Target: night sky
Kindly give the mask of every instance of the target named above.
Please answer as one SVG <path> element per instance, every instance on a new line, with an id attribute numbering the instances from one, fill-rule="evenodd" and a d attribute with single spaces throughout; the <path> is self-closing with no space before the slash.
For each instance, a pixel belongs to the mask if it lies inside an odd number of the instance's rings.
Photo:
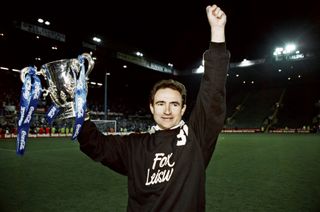
<path id="1" fill-rule="evenodd" d="M 172 63 L 177 70 L 189 70 L 199 65 L 203 52 L 208 46 L 210 35 L 205 10 L 207 5 L 215 3 L 227 13 L 227 25 L 226 29 L 227 45 L 232 55 L 231 62 L 239 62 L 243 59 L 259 59 L 270 55 L 276 46 L 283 45 L 287 42 L 295 42 L 299 48 L 318 50 L 320 37 L 320 17 L 316 1 L 305 1 L 301 2 L 289 1 L 260 1 L 256 0 L 230 1 L 209 1 L 199 0 L 182 1 L 178 0 L 162 1 L 143 1 L 91 1 L 84 3 L 74 2 L 71 6 L 59 1 L 41 3 L 37 7 L 29 2 L 9 9 L 13 12 L 3 15 L 2 22 L 15 16 L 19 16 L 25 19 L 30 19 L 40 16 L 51 20 L 51 29 L 64 33 L 72 35 L 72 39 L 87 39 L 91 36 L 98 36 L 103 38 L 103 45 L 108 46 L 114 43 L 139 49 L 144 55 L 164 63 Z"/>
<path id="2" fill-rule="evenodd" d="M 232 55 L 232 62 L 238 62 L 244 58 L 251 59 L 257 59 L 262 58 L 271 53 L 276 46 L 283 45 L 287 42 L 295 42 L 301 48 L 319 48 L 320 32 L 320 17 L 316 3 L 305 1 L 301 2 L 289 1 L 261 1 L 255 0 L 233 1 L 206 1 L 202 0 L 192 1 L 182 1 L 172 0 L 170 1 L 133 1 L 117 4 L 105 2 L 106 6 L 94 9 L 90 12 L 91 16 L 88 21 L 96 20 L 98 22 L 92 28 L 98 35 L 102 35 L 112 40 L 120 41 L 141 49 L 144 54 L 157 59 L 165 63 L 170 62 L 174 64 L 176 68 L 183 70 L 195 66 L 202 56 L 203 51 L 207 48 L 210 35 L 205 10 L 206 6 L 215 2 L 227 13 L 227 43 Z M 86 9 L 81 12 L 85 17 Z"/>

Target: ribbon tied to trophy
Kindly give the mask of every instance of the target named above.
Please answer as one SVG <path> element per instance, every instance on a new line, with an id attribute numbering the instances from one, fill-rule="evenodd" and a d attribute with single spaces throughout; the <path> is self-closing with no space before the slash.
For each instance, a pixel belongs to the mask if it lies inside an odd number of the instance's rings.
<path id="1" fill-rule="evenodd" d="M 94 67 L 94 62 L 90 54 L 84 53 L 76 58 L 59 60 L 43 64 L 39 72 L 36 67 L 26 67 L 21 70 L 20 78 L 23 84 L 21 89 L 20 106 L 20 113 L 18 123 L 18 131 L 16 153 L 19 155 L 23 155 L 25 151 L 30 125 L 34 111 L 37 109 L 38 101 L 42 93 L 45 98 L 48 94 L 53 102 L 46 114 L 46 120 L 51 125 L 54 119 L 65 119 L 74 118 L 75 122 L 73 128 L 72 140 L 76 140 L 84 121 L 86 109 L 87 85 L 88 76 Z M 39 75 L 43 76 L 47 84 L 47 88 L 42 87 Z M 87 67 L 85 64 L 85 59 L 87 62 Z"/>

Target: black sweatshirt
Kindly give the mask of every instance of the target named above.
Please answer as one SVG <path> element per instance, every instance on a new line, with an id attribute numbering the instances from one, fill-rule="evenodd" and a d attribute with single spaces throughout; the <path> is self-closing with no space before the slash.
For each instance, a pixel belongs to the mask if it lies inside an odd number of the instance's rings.
<path id="1" fill-rule="evenodd" d="M 189 211 L 198 212 L 205 211 L 205 170 L 211 158 L 220 132 L 223 126 L 226 112 L 225 97 L 225 85 L 230 55 L 226 48 L 225 43 L 210 43 L 210 47 L 204 54 L 205 68 L 196 102 L 189 119 L 189 123 L 172 130 L 160 130 L 153 133 L 133 134 L 124 136 L 116 135 L 104 135 L 96 128 L 95 124 L 89 121 L 85 122 L 78 137 L 81 150 L 91 158 L 119 173 L 128 176 L 128 211 L 176 211 L 180 212 Z"/>

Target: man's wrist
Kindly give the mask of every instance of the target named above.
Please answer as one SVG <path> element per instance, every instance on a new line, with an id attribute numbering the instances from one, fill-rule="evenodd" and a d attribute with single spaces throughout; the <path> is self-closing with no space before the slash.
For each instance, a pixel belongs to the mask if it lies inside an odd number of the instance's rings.
<path id="1" fill-rule="evenodd" d="M 223 27 L 215 27 L 217 28 L 212 28 L 211 31 L 211 42 L 213 42 L 220 43 L 225 42 L 225 28 Z"/>

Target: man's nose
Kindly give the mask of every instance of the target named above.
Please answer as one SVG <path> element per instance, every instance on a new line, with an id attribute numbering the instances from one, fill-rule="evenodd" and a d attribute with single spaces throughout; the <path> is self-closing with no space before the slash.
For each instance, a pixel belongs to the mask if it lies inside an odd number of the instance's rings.
<path id="1" fill-rule="evenodd" d="M 164 113 L 167 114 L 171 114 L 171 109 L 170 104 L 169 104 L 165 106 L 165 110 Z"/>

